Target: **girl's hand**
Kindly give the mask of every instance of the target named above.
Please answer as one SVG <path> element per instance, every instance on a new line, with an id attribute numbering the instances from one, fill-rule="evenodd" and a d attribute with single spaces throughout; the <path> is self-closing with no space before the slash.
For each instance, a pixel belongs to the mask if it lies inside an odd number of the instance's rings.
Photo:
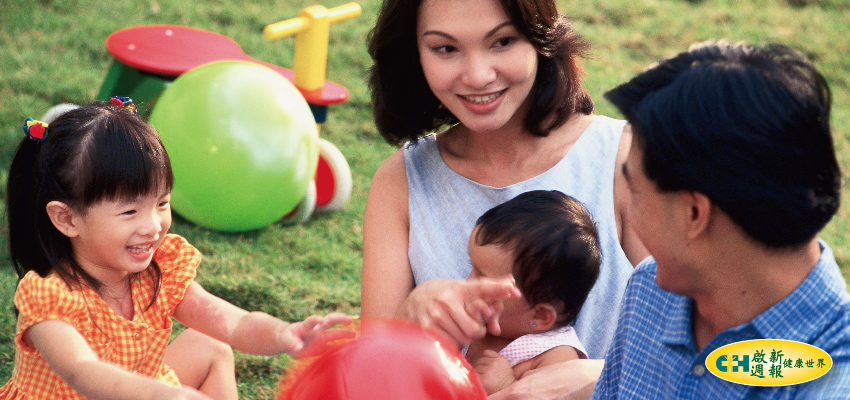
<path id="1" fill-rule="evenodd" d="M 481 357 L 477 360 L 473 366 L 479 377 L 488 395 L 495 393 L 507 387 L 515 381 L 514 372 L 508 360 L 494 351 L 490 350 L 485 350 Z"/>
<path id="2" fill-rule="evenodd" d="M 406 299 L 399 310 L 397 316 L 417 323 L 421 326 L 435 331 L 447 337 L 459 347 L 485 335 L 488 331 L 495 335 L 501 334 L 498 321 L 502 308 L 502 300 L 513 297 L 521 297 L 520 291 L 515 285 L 512 277 L 507 276 L 502 278 L 480 278 L 466 281 L 442 279 L 431 280 L 416 287 Z"/>
<path id="3" fill-rule="evenodd" d="M 280 330 L 278 334 L 278 342 L 284 351 L 295 357 L 308 357 L 322 354 L 327 348 L 328 343 L 336 340 L 352 338 L 356 335 L 354 331 L 342 329 L 336 330 L 327 330 L 333 325 L 346 325 L 352 323 L 352 318 L 344 314 L 334 313 L 324 317 L 314 315 L 301 322 L 291 323 Z"/>
<path id="4" fill-rule="evenodd" d="M 162 390 L 158 391 L 151 397 L 155 399 L 184 400 L 212 400 L 210 397 L 194 389 L 186 387 L 176 388 L 161 385 L 166 387 Z"/>

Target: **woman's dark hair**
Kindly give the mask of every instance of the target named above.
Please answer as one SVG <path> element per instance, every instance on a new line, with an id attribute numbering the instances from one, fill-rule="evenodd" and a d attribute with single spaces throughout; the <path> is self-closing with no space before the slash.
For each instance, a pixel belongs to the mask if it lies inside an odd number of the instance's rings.
<path id="1" fill-rule="evenodd" d="M 473 241 L 480 246 L 492 244 L 503 246 L 514 254 L 513 275 L 524 298 L 531 305 L 548 303 L 559 309 L 558 327 L 570 324 L 575 320 L 598 276 L 602 256 L 596 226 L 585 206 L 575 199 L 558 191 L 537 190 L 523 193 L 510 200 L 487 211 L 477 221 L 477 231 Z"/>
<path id="2" fill-rule="evenodd" d="M 632 125 L 637 144 L 643 151 L 644 173 L 664 191 L 691 190 L 705 194 L 752 238 L 771 248 L 791 248 L 807 243 L 822 229 L 837 211 L 840 203 L 841 172 L 837 163 L 830 127 L 831 93 L 825 79 L 803 55 L 789 47 L 777 44 L 754 45 L 724 41 L 709 41 L 693 45 L 689 50 L 655 64 L 628 82 L 606 93 L 605 97 L 617 106 Z"/>
<path id="3" fill-rule="evenodd" d="M 54 227 L 45 208 L 50 201 L 60 201 L 81 212 L 100 201 L 134 199 L 138 196 L 172 189 L 174 179 L 167 153 L 155 130 L 128 110 L 100 102 L 72 110 L 61 115 L 49 124 L 47 138 L 42 142 L 36 142 L 25 136 L 18 147 L 9 170 L 6 213 L 9 226 L 9 242 L 11 259 L 20 280 L 29 271 L 34 271 L 43 277 L 54 271 L 72 289 L 84 283 L 99 291 L 102 284 L 83 270 L 75 260 L 70 239 Z M 158 288 L 161 272 L 155 262 L 147 270 Z"/>
<path id="4" fill-rule="evenodd" d="M 375 26 L 370 33 L 368 49 L 374 63 L 371 69 L 369 83 L 371 89 L 374 118 L 377 128 L 386 141 L 395 145 L 414 140 L 443 126 L 457 123 L 458 119 L 442 106 L 429 87 L 420 64 L 417 45 L 416 30 L 418 11 L 422 0 L 384 0 Z M 532 103 L 523 125 L 533 135 L 546 136 L 552 130 L 562 125 L 575 112 L 590 114 L 594 107 L 592 100 L 581 84 L 582 71 L 577 59 L 586 55 L 591 46 L 581 36 L 574 32 L 568 18 L 558 13 L 554 0 L 498 0 L 519 32 L 528 38 L 538 52 L 538 66 L 536 80 L 531 93 Z"/>

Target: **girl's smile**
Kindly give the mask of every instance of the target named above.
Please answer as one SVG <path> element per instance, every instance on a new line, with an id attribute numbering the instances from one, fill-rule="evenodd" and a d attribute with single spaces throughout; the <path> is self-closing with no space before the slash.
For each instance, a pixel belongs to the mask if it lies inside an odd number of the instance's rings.
<path id="1" fill-rule="evenodd" d="M 127 249 L 131 256 L 139 260 L 149 260 L 152 258 L 155 247 L 154 246 L 155 242 L 142 245 L 128 246 Z"/>
<path id="2" fill-rule="evenodd" d="M 170 191 L 159 195 L 154 194 L 144 195 L 132 200 L 124 201 L 105 200 L 94 204 L 82 212 L 74 212 L 72 237 L 70 236 L 74 250 L 75 258 L 82 268 L 102 282 L 107 282 L 124 278 L 129 274 L 143 271 L 149 266 L 156 248 L 160 245 L 171 224 Z"/>

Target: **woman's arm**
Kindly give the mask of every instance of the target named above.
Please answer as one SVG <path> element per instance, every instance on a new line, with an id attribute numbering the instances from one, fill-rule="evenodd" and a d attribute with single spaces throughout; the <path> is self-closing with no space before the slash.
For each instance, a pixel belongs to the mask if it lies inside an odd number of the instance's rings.
<path id="1" fill-rule="evenodd" d="M 632 133 L 628 123 L 624 128 L 620 141 L 617 156 L 614 179 L 614 204 L 621 247 L 632 265 L 636 265 L 650 255 L 648 251 L 644 246 L 631 227 L 628 211 L 631 198 L 631 194 L 623 172 L 623 166 L 626 161 L 632 141 Z"/>
<path id="2" fill-rule="evenodd" d="M 380 166 L 373 177 L 366 202 L 363 231 L 363 263 L 361 281 L 361 316 L 365 318 L 376 317 L 388 318 L 395 316 L 402 303 L 414 288 L 414 281 L 408 257 L 409 233 L 408 188 L 403 149 L 399 149 Z"/>
<path id="3" fill-rule="evenodd" d="M 333 340 L 353 337 L 355 332 L 347 330 L 326 330 L 334 325 L 351 323 L 351 318 L 342 314 L 331 314 L 325 317 L 312 316 L 301 322 L 289 323 L 262 312 L 248 312 L 207 292 L 197 282 L 192 282 L 174 314 L 175 319 L 189 327 L 230 345 L 235 349 L 246 353 L 264 355 L 272 355 L 285 352 L 297 357 L 312 355 L 321 351 L 328 342 Z"/>
<path id="4" fill-rule="evenodd" d="M 488 397 L 488 400 L 553 399 L 589 399 L 604 366 L 604 360 L 598 359 L 578 359 L 549 365 L 528 371 L 518 380 L 506 388 Z"/>
<path id="5" fill-rule="evenodd" d="M 377 317 L 406 319 L 443 334 L 458 344 L 468 343 L 471 338 L 483 336 L 487 329 L 498 332 L 497 315 L 501 308 L 500 300 L 512 296 L 519 297 L 519 292 L 510 279 L 488 280 L 473 283 L 457 280 L 438 279 L 427 282 L 414 289 L 414 281 L 408 256 L 409 234 L 408 185 L 403 150 L 401 148 L 381 165 L 373 178 L 367 201 L 364 219 L 364 252 L 361 285 L 361 314 L 364 318 Z"/>
<path id="6" fill-rule="evenodd" d="M 210 399 L 194 389 L 171 387 L 146 376 L 135 374 L 117 366 L 100 360 L 82 336 L 72 325 L 60 320 L 48 320 L 34 324 L 25 333 L 25 342 L 31 343 L 43 357 L 54 372 L 73 388 L 88 398 L 101 399 Z"/>

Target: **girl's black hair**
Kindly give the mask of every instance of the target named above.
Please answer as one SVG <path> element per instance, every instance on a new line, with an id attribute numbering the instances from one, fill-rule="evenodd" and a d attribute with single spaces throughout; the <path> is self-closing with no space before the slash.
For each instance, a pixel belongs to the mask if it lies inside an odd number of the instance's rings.
<path id="1" fill-rule="evenodd" d="M 20 280 L 28 271 L 34 271 L 43 277 L 55 272 L 72 290 L 85 283 L 98 292 L 102 284 L 82 269 L 75 259 L 70 239 L 54 227 L 45 208 L 50 201 L 60 201 L 81 212 L 100 201 L 131 200 L 140 196 L 172 189 L 174 179 L 169 159 L 162 143 L 155 130 L 127 109 L 113 107 L 109 103 L 98 102 L 63 113 L 49 124 L 47 138 L 41 143 L 24 136 L 10 165 L 7 187 L 7 215 L 11 260 Z M 150 305 L 155 301 L 161 279 L 161 271 L 154 261 L 147 272 L 155 283 L 156 290 Z"/>

